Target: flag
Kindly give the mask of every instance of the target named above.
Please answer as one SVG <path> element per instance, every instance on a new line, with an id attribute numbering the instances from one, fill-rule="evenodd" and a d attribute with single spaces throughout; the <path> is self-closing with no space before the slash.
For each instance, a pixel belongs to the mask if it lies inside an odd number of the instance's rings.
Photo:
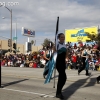
<path id="1" fill-rule="evenodd" d="M 53 71 L 55 68 L 55 72 L 56 70 L 55 66 L 56 62 L 57 52 L 55 52 L 52 57 L 53 58 L 49 60 L 48 64 L 48 68 L 46 69 L 49 69 L 46 79 L 44 83 L 46 84 L 50 82 Z M 57 38 L 59 25 L 59 17 L 57 17 L 56 29 L 55 38 L 55 45 L 57 51 L 58 38 L 57 40 Z M 54 79 L 55 79 L 55 76 L 56 72 L 54 75 Z M 54 81 L 54 82 L 55 82 L 56 81 Z"/>
<path id="2" fill-rule="evenodd" d="M 59 23 L 59 17 L 57 17 L 56 29 L 55 38 L 55 46 L 57 51 L 57 47 L 58 39 L 57 37 L 58 35 Z"/>

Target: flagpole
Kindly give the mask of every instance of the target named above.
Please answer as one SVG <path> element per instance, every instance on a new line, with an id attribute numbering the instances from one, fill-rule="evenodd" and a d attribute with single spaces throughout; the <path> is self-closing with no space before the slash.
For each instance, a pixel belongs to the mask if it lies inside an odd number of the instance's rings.
<path id="1" fill-rule="evenodd" d="M 59 17 L 57 17 L 56 29 L 55 38 L 55 43 L 56 53 L 57 51 L 57 37 L 59 25 Z M 55 88 L 55 82 L 56 70 L 56 66 L 55 64 L 54 73 L 54 84 L 53 88 Z"/>

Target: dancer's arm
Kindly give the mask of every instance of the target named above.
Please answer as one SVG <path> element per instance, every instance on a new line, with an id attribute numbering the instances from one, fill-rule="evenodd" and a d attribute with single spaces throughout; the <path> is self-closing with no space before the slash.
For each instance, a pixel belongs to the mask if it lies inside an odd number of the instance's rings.
<path id="1" fill-rule="evenodd" d="M 50 59 L 46 57 L 47 51 L 43 54 L 43 56 L 45 60 L 49 60 Z"/>
<path id="2" fill-rule="evenodd" d="M 81 56 L 86 58 L 86 56 L 84 56 L 84 51 L 82 51 L 82 55 Z"/>
<path id="3" fill-rule="evenodd" d="M 57 52 L 55 45 L 53 48 L 53 53 Z"/>

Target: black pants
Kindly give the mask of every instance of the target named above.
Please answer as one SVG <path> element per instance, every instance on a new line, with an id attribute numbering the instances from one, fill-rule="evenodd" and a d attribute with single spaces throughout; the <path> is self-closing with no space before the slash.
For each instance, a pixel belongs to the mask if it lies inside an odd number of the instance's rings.
<path id="1" fill-rule="evenodd" d="M 97 79 L 97 81 L 100 81 L 100 76 L 98 76 Z"/>
<path id="2" fill-rule="evenodd" d="M 80 66 L 80 69 L 78 71 L 79 73 L 84 70 L 86 65 L 85 60 L 83 57 L 83 64 L 81 68 Z M 89 74 L 87 69 L 86 71 L 86 75 L 88 75 Z"/>
<path id="3" fill-rule="evenodd" d="M 85 69 L 85 67 L 81 67 L 78 71 L 79 73 Z M 86 71 L 86 75 L 88 75 L 89 74 L 87 69 Z"/>
<path id="4" fill-rule="evenodd" d="M 99 66 L 96 65 L 95 68 L 96 72 L 98 70 Z"/>
<path id="5" fill-rule="evenodd" d="M 66 81 L 66 77 L 67 79 L 65 71 L 65 66 L 61 66 L 59 65 L 57 66 L 56 67 L 56 68 L 59 74 L 57 86 L 57 89 L 56 94 L 60 94 L 64 85 Z"/>
<path id="6" fill-rule="evenodd" d="M 71 69 L 76 69 L 76 62 L 73 62 L 72 65 L 73 68 Z"/>

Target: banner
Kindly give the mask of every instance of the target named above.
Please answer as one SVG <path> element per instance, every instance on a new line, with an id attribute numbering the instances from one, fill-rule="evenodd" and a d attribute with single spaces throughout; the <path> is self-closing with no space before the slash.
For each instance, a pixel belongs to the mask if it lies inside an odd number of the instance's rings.
<path id="1" fill-rule="evenodd" d="M 22 35 L 30 37 L 35 37 L 35 31 L 33 30 L 31 30 L 27 28 L 22 27 Z"/>
<path id="2" fill-rule="evenodd" d="M 78 41 L 86 42 L 86 40 L 90 40 L 87 35 L 86 33 L 93 34 L 97 34 L 98 32 L 98 27 L 96 26 L 92 27 L 82 28 L 72 29 L 68 29 L 70 30 L 65 29 L 65 42 L 80 42 Z"/>

